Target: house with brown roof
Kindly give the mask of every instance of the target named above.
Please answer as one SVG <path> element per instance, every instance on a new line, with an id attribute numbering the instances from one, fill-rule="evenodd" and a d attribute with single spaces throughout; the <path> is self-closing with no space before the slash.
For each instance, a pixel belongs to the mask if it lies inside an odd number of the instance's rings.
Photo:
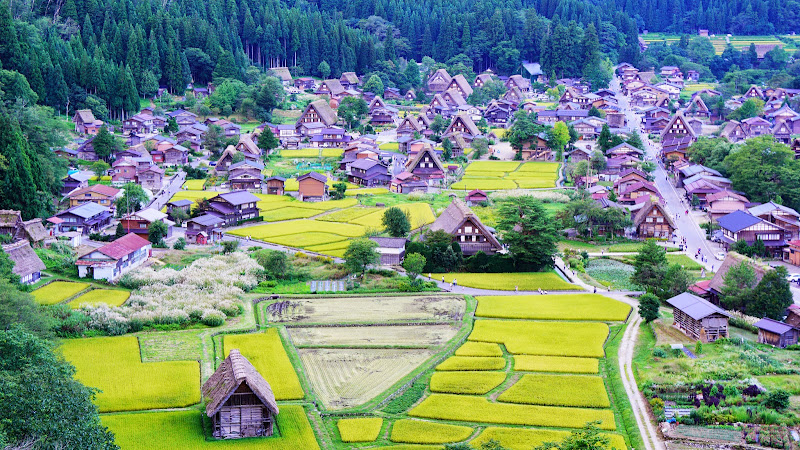
<path id="1" fill-rule="evenodd" d="M 442 230 L 453 236 L 453 241 L 459 244 L 464 255 L 469 256 L 481 252 L 491 255 L 501 251 L 503 247 L 493 234 L 480 220 L 469 207 L 464 204 L 460 199 L 454 197 L 451 203 L 429 228 L 429 231 Z"/>
<path id="2" fill-rule="evenodd" d="M 619 173 L 619 177 L 613 181 L 613 188 L 617 193 L 627 191 L 628 187 L 638 183 L 649 183 L 648 175 L 644 172 L 638 169 L 633 168 L 631 169 L 627 169 Z"/>
<path id="3" fill-rule="evenodd" d="M 660 203 L 649 200 L 638 210 L 633 219 L 636 230 L 637 237 L 642 238 L 670 238 L 676 228 L 669 215 Z"/>
<path id="4" fill-rule="evenodd" d="M 206 416 L 210 418 L 212 435 L 219 439 L 230 439 L 272 436 L 275 432 L 277 416 L 279 412 L 275 397 L 269 384 L 246 358 L 236 349 L 231 349 L 228 356 L 206 382 L 202 386 L 202 396 L 208 400 L 205 410 Z"/>
<path id="5" fill-rule="evenodd" d="M 73 117 L 73 121 L 75 125 L 75 132 L 82 134 L 96 135 L 104 123 L 100 120 L 97 120 L 90 109 L 85 109 L 83 110 L 78 110 Z"/>
<path id="6" fill-rule="evenodd" d="M 623 204 L 630 203 L 634 203 L 639 197 L 648 196 L 654 201 L 658 201 L 661 195 L 655 185 L 649 182 L 639 182 L 627 186 L 623 189 L 620 189 L 618 193 L 618 202 Z"/>
<path id="7" fill-rule="evenodd" d="M 421 124 L 419 119 L 411 115 L 407 115 L 396 129 L 398 138 L 407 137 L 414 137 L 415 134 L 418 133 L 422 135 L 426 128 L 423 124 Z"/>
<path id="8" fill-rule="evenodd" d="M 712 222 L 716 222 L 719 218 L 736 211 L 740 211 L 745 210 L 749 200 L 743 196 L 726 189 L 716 193 L 708 194 L 706 197 L 707 211 Z"/>
<path id="9" fill-rule="evenodd" d="M 275 67 L 269 69 L 273 76 L 277 77 L 285 87 L 291 84 L 293 80 L 292 76 L 288 67 Z"/>
<path id="10" fill-rule="evenodd" d="M 270 195 L 284 195 L 285 185 L 285 178 L 278 176 L 272 176 L 266 179 L 265 178 L 266 192 L 263 193 Z"/>
<path id="11" fill-rule="evenodd" d="M 758 343 L 769 345 L 780 348 L 785 348 L 791 345 L 796 345 L 798 342 L 798 336 L 800 332 L 796 327 L 780 321 L 765 317 L 753 324 L 758 330 Z"/>
<path id="12" fill-rule="evenodd" d="M 474 122 L 468 115 L 461 114 L 456 116 L 452 119 L 451 123 L 445 131 L 443 136 L 447 136 L 459 133 L 470 143 L 473 139 L 481 135 L 480 131 L 477 127 Z"/>
<path id="13" fill-rule="evenodd" d="M 447 90 L 455 90 L 465 98 L 472 94 L 473 90 L 467 81 L 465 77 L 461 74 L 457 74 L 452 78 L 450 83 L 447 88 Z"/>
<path id="14" fill-rule="evenodd" d="M 339 80 L 340 84 L 342 85 L 344 89 L 354 89 L 359 86 L 361 82 L 359 78 L 355 72 L 343 72 Z"/>
<path id="15" fill-rule="evenodd" d="M 800 213 L 793 209 L 783 205 L 771 201 L 750 208 L 746 211 L 752 215 L 777 225 L 786 230 L 786 240 L 800 238 Z"/>
<path id="16" fill-rule="evenodd" d="M 112 208 L 116 199 L 120 194 L 122 190 L 101 184 L 96 184 L 98 185 L 91 186 L 74 191 L 69 196 L 70 207 L 72 207 L 91 202 L 110 208 Z"/>
<path id="17" fill-rule="evenodd" d="M 430 76 L 427 82 L 428 91 L 438 93 L 445 92 L 443 91 L 447 90 L 452 80 L 452 78 L 449 74 L 446 69 L 438 69 Z"/>
<path id="18" fill-rule="evenodd" d="M 730 314 L 713 304 L 701 298 L 689 293 L 682 293 L 665 301 L 673 307 L 674 326 L 692 339 L 705 343 L 713 342 L 720 338 L 728 338 L 728 321 Z"/>
<path id="19" fill-rule="evenodd" d="M 323 128 L 333 126 L 338 120 L 336 112 L 332 109 L 327 101 L 323 99 L 322 99 L 309 103 L 309 104 L 295 123 L 299 131 L 301 124 L 312 124 L 314 123 L 321 124 Z"/>
<path id="20" fill-rule="evenodd" d="M 471 191 L 465 196 L 465 200 L 468 206 L 472 206 L 486 202 L 489 200 L 488 195 L 484 191 L 477 189 Z"/>
<path id="21" fill-rule="evenodd" d="M 529 161 L 527 160 L 540 161 L 548 161 L 552 160 L 553 156 L 552 150 L 549 148 L 546 133 L 542 131 L 530 139 L 523 142 L 522 147 L 520 151 L 522 160 Z"/>
<path id="22" fill-rule="evenodd" d="M 701 96 L 694 96 L 691 100 L 684 113 L 687 117 L 695 117 L 707 119 L 711 118 L 711 112 L 703 100 Z"/>
<path id="23" fill-rule="evenodd" d="M 13 264 L 12 273 L 20 277 L 20 284 L 32 284 L 38 281 L 41 277 L 41 271 L 46 269 L 45 265 L 32 248 L 27 240 L 21 240 L 8 244 L 2 245 L 2 250 L 6 253 Z"/>
<path id="24" fill-rule="evenodd" d="M 96 280 L 104 279 L 110 282 L 117 280 L 120 276 L 141 265 L 148 259 L 152 245 L 149 241 L 133 233 L 130 233 L 122 237 L 90 252 L 78 258 L 76 262 L 80 278 L 90 277 Z"/>
<path id="25" fill-rule="evenodd" d="M 264 177 L 262 173 L 264 165 L 258 161 L 246 159 L 237 163 L 230 165 L 228 171 L 228 181 L 229 185 L 232 190 L 240 190 L 261 191 L 263 183 Z"/>
<path id="26" fill-rule="evenodd" d="M 445 171 L 441 161 L 431 145 L 423 145 L 413 158 L 409 159 L 406 165 L 406 171 L 412 174 L 429 185 L 439 185 L 443 183 Z"/>
<path id="27" fill-rule="evenodd" d="M 329 79 L 321 82 L 317 89 L 314 93 L 320 95 L 326 95 L 335 100 L 339 100 L 345 96 L 350 95 L 338 79 Z"/>
<path id="28" fill-rule="evenodd" d="M 728 251 L 719 268 L 717 269 L 708 286 L 709 296 L 709 300 L 715 304 L 719 304 L 719 298 L 722 293 L 724 285 L 724 281 L 727 276 L 729 270 L 733 267 L 745 263 L 753 269 L 755 276 L 754 283 L 758 284 L 766 273 L 767 271 L 775 269 L 767 265 L 756 261 L 748 257 L 732 251 Z"/>
<path id="29" fill-rule="evenodd" d="M 314 202 L 327 200 L 328 194 L 327 177 L 316 172 L 309 172 L 297 177 L 299 187 L 298 188 L 298 198 L 302 201 Z"/>
<path id="30" fill-rule="evenodd" d="M 725 138 L 729 140 L 730 142 L 735 143 L 745 140 L 749 137 L 747 129 L 743 125 L 742 123 L 734 120 L 731 120 L 724 125 L 722 132 L 721 130 L 720 136 Z"/>
<path id="31" fill-rule="evenodd" d="M 478 88 L 482 87 L 488 82 L 492 81 L 496 79 L 497 78 L 492 75 L 494 74 L 487 73 L 483 73 L 485 74 L 480 74 L 476 76 L 474 83 L 474 87 Z"/>
<path id="32" fill-rule="evenodd" d="M 531 85 L 530 80 L 527 79 L 520 75 L 511 75 L 508 79 L 505 84 L 508 89 L 517 88 L 520 92 L 524 94 L 530 91 Z"/>

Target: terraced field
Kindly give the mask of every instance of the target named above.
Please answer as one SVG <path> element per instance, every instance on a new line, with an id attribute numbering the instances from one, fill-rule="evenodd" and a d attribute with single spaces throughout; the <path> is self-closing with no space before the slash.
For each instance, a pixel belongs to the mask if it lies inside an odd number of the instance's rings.
<path id="1" fill-rule="evenodd" d="M 531 189 L 555 187 L 559 163 L 537 162 L 522 163 L 507 161 L 478 161 L 470 164 L 466 169 L 462 179 L 452 185 L 452 189 L 465 190 L 478 189 L 489 190 Z"/>

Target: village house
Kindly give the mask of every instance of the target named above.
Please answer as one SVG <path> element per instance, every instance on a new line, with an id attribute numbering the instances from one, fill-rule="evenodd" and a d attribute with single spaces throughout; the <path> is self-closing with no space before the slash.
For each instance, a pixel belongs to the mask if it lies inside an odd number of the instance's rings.
<path id="1" fill-rule="evenodd" d="M 13 264 L 12 273 L 18 276 L 20 284 L 32 284 L 37 282 L 41 277 L 41 271 L 46 269 L 45 265 L 38 256 L 31 246 L 28 240 L 21 240 L 11 243 L 2 245 L 2 251 L 6 253 L 9 259 Z"/>
<path id="2" fill-rule="evenodd" d="M 338 79 L 329 79 L 321 82 L 314 93 L 318 95 L 326 95 L 331 99 L 339 101 L 344 97 L 351 95 Z"/>
<path id="3" fill-rule="evenodd" d="M 121 157 L 112 162 L 112 181 L 115 185 L 119 185 L 130 182 L 135 183 L 138 164 L 128 157 Z"/>
<path id="4" fill-rule="evenodd" d="M 511 75 L 508 79 L 505 84 L 508 89 L 516 88 L 517 89 L 524 94 L 529 93 L 531 86 L 530 80 L 527 79 L 520 75 Z"/>
<path id="5" fill-rule="evenodd" d="M 123 135 L 127 136 L 134 133 L 145 134 L 153 133 L 156 129 L 154 122 L 154 117 L 149 109 L 129 117 L 123 121 Z"/>
<path id="6" fill-rule="evenodd" d="M 744 127 L 742 123 L 737 121 L 732 120 L 727 122 L 721 131 L 720 136 L 725 138 L 732 143 L 736 143 L 744 140 L 749 137 L 748 130 Z"/>
<path id="7" fill-rule="evenodd" d="M 629 144 L 625 142 L 623 143 L 611 148 L 606 152 L 606 156 L 610 157 L 614 157 L 629 156 L 639 159 L 641 159 L 644 153 L 642 150 Z"/>
<path id="8" fill-rule="evenodd" d="M 786 245 L 786 236 L 787 232 L 781 227 L 760 218 L 756 217 L 745 211 L 735 211 L 719 218 L 717 222 L 722 232 L 718 233 L 721 242 L 727 250 L 739 240 L 743 240 L 751 246 L 758 239 L 762 240 L 769 254 L 775 257 L 782 257 L 783 250 Z"/>
<path id="9" fill-rule="evenodd" d="M 62 185 L 61 194 L 66 196 L 76 189 L 80 189 L 88 187 L 88 180 L 93 176 L 87 173 L 74 171 L 62 178 Z"/>
<path id="10" fill-rule="evenodd" d="M 241 126 L 237 124 L 231 122 L 225 119 L 209 118 L 203 123 L 207 126 L 215 125 L 221 128 L 225 137 L 229 138 L 237 136 L 241 133 Z"/>
<path id="11" fill-rule="evenodd" d="M 172 221 L 167 219 L 168 215 L 160 211 L 151 208 L 147 208 L 137 212 L 128 214 L 121 218 L 120 222 L 126 234 L 133 233 L 143 238 L 148 239 L 149 233 L 149 226 L 155 222 L 161 222 L 167 225 L 167 234 L 164 238 L 168 238 L 172 236 L 172 228 L 174 224 Z"/>
<path id="12" fill-rule="evenodd" d="M 112 282 L 131 270 L 142 265 L 148 258 L 153 245 L 147 240 L 133 233 L 130 233 L 117 239 L 78 258 L 76 262 L 80 279 L 88 277 L 97 280 L 104 280 Z"/>
<path id="13" fill-rule="evenodd" d="M 119 189 L 104 185 L 98 184 L 97 185 L 86 187 L 72 192 L 69 196 L 69 201 L 70 207 L 81 205 L 87 203 L 95 203 L 109 208 L 113 208 L 114 202 L 121 192 Z"/>
<path id="14" fill-rule="evenodd" d="M 640 159 L 629 156 L 621 156 L 617 157 L 611 157 L 606 160 L 606 168 L 600 171 L 603 175 L 617 175 L 629 169 L 635 168 L 640 166 L 642 162 Z"/>
<path id="15" fill-rule="evenodd" d="M 284 195 L 285 185 L 285 178 L 278 176 L 272 176 L 266 179 L 265 178 L 266 191 L 265 193 L 269 195 Z"/>
<path id="16" fill-rule="evenodd" d="M 168 147 L 162 150 L 165 165 L 176 165 L 180 166 L 188 164 L 188 156 L 189 150 L 181 145 L 175 144 L 170 144 Z"/>
<path id="17" fill-rule="evenodd" d="M 186 199 L 180 200 L 174 200 L 167 203 L 167 218 L 172 221 L 179 221 L 176 216 L 182 213 L 178 213 L 178 211 L 182 211 L 186 218 L 190 217 L 191 213 L 191 205 L 194 203 L 190 200 Z"/>
<path id="18" fill-rule="evenodd" d="M 75 132 L 81 134 L 96 135 L 104 124 L 103 120 L 96 119 L 91 110 L 87 109 L 83 110 L 78 110 L 73 117 L 73 121 L 75 125 Z"/>
<path id="19" fill-rule="evenodd" d="M 619 173 L 619 174 L 613 183 L 613 187 L 616 192 L 623 192 L 627 191 L 629 187 L 638 183 L 649 183 L 648 175 L 644 172 L 638 169 L 627 169 Z"/>
<path id="20" fill-rule="evenodd" d="M 783 322 L 800 329 L 800 305 L 793 304 L 788 307 L 787 311 L 787 315 Z"/>
<path id="21" fill-rule="evenodd" d="M 164 175 L 165 173 L 163 169 L 155 165 L 152 165 L 143 170 L 138 170 L 136 177 L 138 183 L 144 188 L 153 191 L 159 191 L 163 188 Z"/>
<path id="22" fill-rule="evenodd" d="M 317 123 L 322 125 L 322 128 L 332 126 L 337 122 L 338 118 L 335 111 L 330 106 L 326 100 L 322 99 L 309 103 L 309 104 L 298 119 L 296 125 L 299 134 L 306 135 L 300 132 L 300 125 L 307 124 Z"/>
<path id="23" fill-rule="evenodd" d="M 720 338 L 728 338 L 728 321 L 730 314 L 706 300 L 689 293 L 683 293 L 666 300 L 673 308 L 674 321 L 673 326 L 677 328 L 692 339 L 705 343 L 713 342 Z"/>
<path id="24" fill-rule="evenodd" d="M 398 139 L 405 137 L 413 138 L 417 134 L 421 136 L 424 132 L 426 128 L 417 117 L 411 115 L 407 115 L 398 126 L 396 130 Z"/>
<path id="25" fill-rule="evenodd" d="M 496 79 L 493 75 L 493 74 L 488 73 L 484 73 L 476 76 L 476 77 L 473 84 L 475 88 L 479 88 L 484 86 L 487 82 L 493 81 Z"/>
<path id="26" fill-rule="evenodd" d="M 453 76 L 446 90 L 454 90 L 458 92 L 463 98 L 466 98 L 473 93 L 473 89 L 469 84 L 463 74 L 458 74 Z"/>
<path id="27" fill-rule="evenodd" d="M 390 184 L 389 183 L 391 179 L 388 167 L 385 163 L 371 158 L 361 158 L 351 163 L 350 168 L 347 174 L 349 182 L 360 185 L 370 187 Z"/>
<path id="28" fill-rule="evenodd" d="M 264 178 L 263 172 L 264 165 L 256 160 L 246 160 L 230 165 L 228 169 L 228 183 L 231 190 L 250 190 L 261 191 Z"/>
<path id="29" fill-rule="evenodd" d="M 427 180 L 423 180 L 419 177 L 407 171 L 403 171 L 395 176 L 392 180 L 390 186 L 390 191 L 394 193 L 405 194 L 415 191 L 427 192 L 428 185 Z"/>
<path id="30" fill-rule="evenodd" d="M 465 197 L 466 204 L 470 207 L 489 202 L 488 196 L 483 190 L 476 189 L 469 192 Z"/>
<path id="31" fill-rule="evenodd" d="M 284 66 L 285 67 L 274 67 L 269 69 L 272 75 L 278 78 L 285 87 L 291 85 L 293 79 L 291 74 L 289 68 Z"/>
<path id="32" fill-rule="evenodd" d="M 351 137 L 344 129 L 336 127 L 332 127 L 330 128 L 324 128 L 321 133 L 313 135 L 310 140 L 310 142 L 313 147 L 328 148 L 343 148 L 350 142 Z"/>
<path id="33" fill-rule="evenodd" d="M 202 386 L 203 397 L 209 399 L 204 412 L 210 418 L 212 435 L 219 439 L 229 439 L 272 436 L 275 432 L 277 416 L 279 411 L 272 389 L 269 384 L 237 349 L 231 349 L 229 354 L 207 381 Z"/>
<path id="34" fill-rule="evenodd" d="M 42 223 L 41 219 L 35 218 L 27 221 L 23 221 L 21 211 L 17 210 L 0 210 L 0 235 L 8 235 L 12 243 L 21 240 L 27 240 L 32 246 L 37 246 L 48 237 L 48 233 Z"/>
<path id="35" fill-rule="evenodd" d="M 628 185 L 617 193 L 619 203 L 625 204 L 633 203 L 640 197 L 647 196 L 651 198 L 651 200 L 658 202 L 660 198 L 660 194 L 657 188 L 651 182 L 640 182 Z"/>
<path id="36" fill-rule="evenodd" d="M 719 192 L 706 195 L 705 199 L 707 207 L 707 211 L 712 222 L 716 222 L 719 218 L 736 211 L 742 211 L 746 209 L 746 206 L 749 202 L 747 198 L 743 196 L 726 189 Z"/>
<path id="37" fill-rule="evenodd" d="M 443 184 L 444 179 L 445 169 L 436 153 L 431 146 L 427 145 L 421 148 L 415 155 L 415 156 L 406 163 L 406 171 L 416 176 L 420 180 L 424 181 L 430 186 Z"/>
<path id="38" fill-rule="evenodd" d="M 207 200 L 206 204 L 200 206 L 207 213 L 223 218 L 226 226 L 233 226 L 245 221 L 251 220 L 259 217 L 260 211 L 257 204 L 261 199 L 246 191 L 241 190 L 237 190 L 226 193 L 221 193 Z"/>
<path id="39" fill-rule="evenodd" d="M 451 123 L 445 131 L 442 137 L 449 137 L 456 134 L 461 134 L 466 141 L 470 143 L 477 137 L 482 136 L 481 132 L 470 117 L 466 115 L 458 115 L 453 118 Z"/>
<path id="40" fill-rule="evenodd" d="M 636 228 L 636 234 L 638 238 L 664 238 L 669 239 L 676 228 L 669 215 L 660 203 L 648 200 L 641 209 L 638 210 L 633 219 L 634 225 Z"/>
<path id="41" fill-rule="evenodd" d="M 588 110 L 545 110 L 538 113 L 537 119 L 539 123 L 546 125 L 553 125 L 558 121 L 568 123 L 580 119 L 588 117 Z"/>
<path id="42" fill-rule="evenodd" d="M 758 330 L 758 343 L 769 345 L 780 348 L 785 348 L 791 345 L 796 345 L 798 342 L 798 334 L 800 333 L 796 327 L 782 322 L 765 317 L 753 324 Z"/>
<path id="43" fill-rule="evenodd" d="M 552 150 L 549 148 L 546 134 L 542 131 L 530 139 L 523 142 L 520 152 L 522 160 L 527 161 L 531 160 L 540 161 L 549 161 L 553 158 Z"/>
<path id="44" fill-rule="evenodd" d="M 755 98 L 762 99 L 765 97 L 763 92 L 761 88 L 755 85 L 751 85 L 751 87 L 747 90 L 743 96 L 744 99 Z"/>
<path id="45" fill-rule="evenodd" d="M 451 203 L 442 213 L 430 227 L 428 231 L 435 231 L 442 230 L 453 236 L 453 241 L 459 244 L 464 255 L 470 256 L 480 252 L 491 255 L 503 250 L 502 246 L 492 232 L 480 220 L 469 207 L 460 200 L 454 197 Z"/>
<path id="46" fill-rule="evenodd" d="M 179 128 L 188 127 L 197 124 L 197 120 L 198 116 L 190 111 L 186 111 L 182 109 L 178 109 L 167 113 L 167 116 L 173 118 L 176 122 Z"/>
<path id="47" fill-rule="evenodd" d="M 327 177 L 316 172 L 309 172 L 297 177 L 298 183 L 298 198 L 302 201 L 314 202 L 327 200 L 328 194 Z"/>
<path id="48" fill-rule="evenodd" d="M 217 241 L 222 237 L 221 227 L 225 226 L 225 219 L 213 214 L 206 214 L 189 219 L 186 223 L 186 227 L 185 238 L 188 243 L 202 245 L 207 245 Z"/>
<path id="49" fill-rule="evenodd" d="M 374 249 L 380 256 L 380 264 L 389 266 L 402 264 L 405 254 L 406 245 L 409 241 L 405 238 L 379 237 L 370 237 L 370 239 L 379 245 Z"/>
<path id="50" fill-rule="evenodd" d="M 786 231 L 786 239 L 788 240 L 800 238 L 800 213 L 793 209 L 783 205 L 771 201 L 766 203 L 749 208 L 747 213 L 779 226 Z"/>
<path id="51" fill-rule="evenodd" d="M 358 87 L 361 82 L 359 78 L 355 72 L 343 72 L 339 80 L 341 85 L 346 89 L 354 89 Z"/>
<path id="52" fill-rule="evenodd" d="M 313 78 L 309 77 L 300 77 L 295 79 L 293 84 L 297 89 L 304 90 L 315 90 L 315 82 Z"/>
<path id="53" fill-rule="evenodd" d="M 513 116 L 516 109 L 513 103 L 502 100 L 494 100 L 485 109 L 483 116 L 489 124 L 505 126 Z"/>
<path id="54" fill-rule="evenodd" d="M 568 158 L 571 163 L 576 163 L 580 161 L 590 161 L 592 153 L 590 145 L 587 145 L 585 149 L 583 146 L 577 146 L 569 153 Z M 545 147 L 546 145 L 546 140 L 543 139 Z"/>
<path id="55" fill-rule="evenodd" d="M 203 140 L 208 129 L 206 125 L 199 123 L 194 123 L 194 124 L 181 128 L 176 135 L 176 140 L 181 143 L 189 142 L 191 149 L 198 153 L 202 148 Z"/>
<path id="56" fill-rule="evenodd" d="M 691 100 L 684 113 L 687 117 L 695 117 L 707 119 L 711 118 L 711 112 L 703 100 L 701 96 L 694 96 Z"/>
<path id="57" fill-rule="evenodd" d="M 48 221 L 56 225 L 57 231 L 62 233 L 72 231 L 79 231 L 85 235 L 97 232 L 106 227 L 110 224 L 112 217 L 111 209 L 92 202 L 88 202 L 74 206 L 51 217 Z"/>
<path id="58" fill-rule="evenodd" d="M 447 90 L 452 80 L 452 78 L 449 74 L 445 69 L 437 69 L 428 79 L 427 83 L 427 87 L 429 92 L 439 93 L 443 92 Z"/>

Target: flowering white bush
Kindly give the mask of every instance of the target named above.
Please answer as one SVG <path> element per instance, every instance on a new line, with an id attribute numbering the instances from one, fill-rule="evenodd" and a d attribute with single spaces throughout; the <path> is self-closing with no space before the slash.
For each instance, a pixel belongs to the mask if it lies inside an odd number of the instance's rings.
<path id="1" fill-rule="evenodd" d="M 261 267 L 255 260 L 240 251 L 229 254 L 200 259 L 180 271 L 169 268 L 158 270 L 148 267 L 133 271 L 125 277 L 124 283 L 129 286 L 139 286 L 131 295 L 125 305 L 109 309 L 104 305 L 88 309 L 90 318 L 97 316 L 97 329 L 108 329 L 103 324 L 110 321 L 134 321 L 144 324 L 162 324 L 183 323 L 200 320 L 221 325 L 228 316 L 238 315 L 241 311 L 240 298 L 244 291 L 254 288 L 258 283 L 257 274 Z"/>
<path id="2" fill-rule="evenodd" d="M 544 202 L 565 203 L 570 201 L 568 196 L 562 192 L 558 191 L 537 191 L 513 189 L 513 190 L 496 191 L 489 194 L 490 198 L 494 200 L 526 196 L 535 198 L 543 201 Z"/>

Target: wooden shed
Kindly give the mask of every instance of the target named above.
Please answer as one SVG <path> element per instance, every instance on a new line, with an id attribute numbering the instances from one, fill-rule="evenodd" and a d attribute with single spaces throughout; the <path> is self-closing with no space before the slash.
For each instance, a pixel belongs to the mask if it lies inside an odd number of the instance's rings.
<path id="1" fill-rule="evenodd" d="M 730 315 L 724 310 L 701 298 L 689 293 L 682 293 L 665 301 L 673 306 L 674 321 L 673 325 L 682 331 L 691 338 L 705 343 L 713 342 L 719 338 L 728 338 L 728 319 Z"/>
<path id="2" fill-rule="evenodd" d="M 323 201 L 327 199 L 328 192 L 327 181 L 327 177 L 316 172 L 310 172 L 297 177 L 299 188 L 298 186 L 299 199 L 302 201 Z"/>
<path id="3" fill-rule="evenodd" d="M 270 436 L 274 433 L 276 417 L 279 411 L 274 395 L 268 382 L 261 376 L 250 362 L 236 349 L 231 349 L 228 356 L 202 387 L 203 396 L 207 398 L 206 414 L 211 420 L 214 437 L 226 439 L 265 436 Z"/>
<path id="4" fill-rule="evenodd" d="M 798 330 L 791 325 L 768 318 L 763 318 L 753 325 L 758 328 L 758 343 L 766 344 L 781 348 L 784 348 L 790 345 L 796 345 L 798 342 Z"/>

